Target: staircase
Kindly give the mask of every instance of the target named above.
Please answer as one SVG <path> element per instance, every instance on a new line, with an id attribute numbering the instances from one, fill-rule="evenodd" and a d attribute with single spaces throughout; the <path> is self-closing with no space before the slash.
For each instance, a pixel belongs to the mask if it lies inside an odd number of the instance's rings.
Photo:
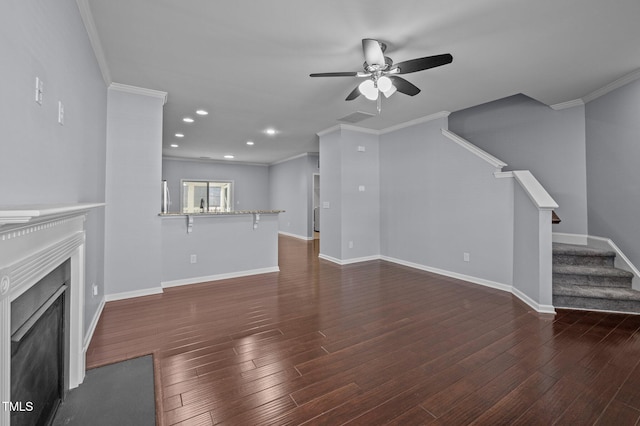
<path id="1" fill-rule="evenodd" d="M 572 308 L 640 313 L 640 292 L 632 289 L 632 273 L 614 267 L 615 252 L 586 246 L 553 243 L 553 305 L 558 308 Z"/>

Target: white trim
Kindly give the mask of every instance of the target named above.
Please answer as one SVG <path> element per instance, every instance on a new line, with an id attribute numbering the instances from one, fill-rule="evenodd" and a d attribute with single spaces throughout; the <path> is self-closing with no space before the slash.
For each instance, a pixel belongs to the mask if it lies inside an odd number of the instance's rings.
<path id="1" fill-rule="evenodd" d="M 340 124 L 337 124 L 321 131 L 317 132 L 317 136 L 321 137 L 333 132 L 337 131 L 341 129 Z"/>
<path id="2" fill-rule="evenodd" d="M 334 257 L 330 256 L 320 253 L 318 256 L 318 258 L 329 261 L 333 263 L 335 263 L 339 265 L 343 265 L 343 264 L 341 260 Z"/>
<path id="3" fill-rule="evenodd" d="M 575 310 L 584 311 L 592 311 L 608 313 L 619 314 L 636 315 L 640 315 L 640 313 L 636 312 L 618 311 L 604 310 L 602 309 L 588 308 L 566 307 L 562 306 L 556 306 L 557 309 Z"/>
<path id="4" fill-rule="evenodd" d="M 509 292 L 511 292 L 512 286 L 505 284 L 493 281 L 458 273 L 428 266 L 386 256 L 379 257 L 383 260 L 421 270 L 469 282 L 474 284 L 478 284 L 487 287 Z"/>
<path id="5" fill-rule="evenodd" d="M 298 235 L 296 234 L 290 233 L 283 231 L 278 231 L 278 234 L 285 236 L 294 238 L 307 241 L 310 241 L 314 239 L 314 237 L 310 237 Z"/>
<path id="6" fill-rule="evenodd" d="M 508 171 L 504 172 L 494 172 L 494 177 L 498 179 L 507 178 L 514 178 L 514 175 L 512 171 Z"/>
<path id="7" fill-rule="evenodd" d="M 446 137 L 485 161 L 497 169 L 501 169 L 507 166 L 507 164 L 500 160 L 483 150 L 474 145 L 465 139 L 446 129 L 441 129 L 442 134 Z"/>
<path id="8" fill-rule="evenodd" d="M 105 206 L 105 203 L 80 203 L 71 205 L 67 204 L 63 204 L 12 206 L 0 206 L 0 227 L 7 224 L 21 224 L 31 222 L 43 217 L 52 218 L 66 216 L 77 213 L 81 213 L 97 207 Z M 26 230 L 23 234 L 33 232 L 30 230 Z"/>
<path id="9" fill-rule="evenodd" d="M 163 281 L 161 284 L 163 288 L 174 287 L 186 285 L 196 284 L 227 279 L 270 273 L 278 272 L 280 271 L 278 266 L 271 267 L 228 273 L 199 277 L 169 281 Z"/>
<path id="10" fill-rule="evenodd" d="M 101 301 L 85 335 L 83 345 L 83 352 L 86 353 L 100 318 L 105 306 L 106 302 L 104 297 L 102 297 Z"/>
<path id="11" fill-rule="evenodd" d="M 441 111 L 436 113 L 401 123 L 397 125 L 391 126 L 383 129 L 379 131 L 379 134 L 384 134 L 399 130 L 416 125 L 432 121 L 443 118 L 446 118 L 452 113 L 448 111 Z"/>
<path id="12" fill-rule="evenodd" d="M 163 100 L 163 105 L 166 104 L 168 96 L 167 92 L 160 91 L 144 88 L 117 83 L 112 83 L 109 85 L 109 89 L 133 94 L 146 96 L 158 98 Z"/>
<path id="13" fill-rule="evenodd" d="M 578 98 L 580 99 L 576 99 L 564 102 L 551 105 L 549 106 L 553 109 L 557 111 L 566 109 L 578 106 L 584 106 L 585 102 L 582 99 Z"/>
<path id="14" fill-rule="evenodd" d="M 345 124 L 339 124 L 339 126 L 340 130 L 344 130 L 357 132 L 362 133 L 375 135 L 379 135 L 380 131 L 378 130 L 361 127 L 355 125 Z"/>
<path id="15" fill-rule="evenodd" d="M 411 120 L 379 130 L 377 130 L 346 124 L 338 124 L 315 133 L 320 137 L 339 130 L 348 130 L 377 135 L 381 135 L 419 124 L 443 118 L 446 118 L 452 113 L 448 111 L 441 111 L 436 113 Z"/>
<path id="16" fill-rule="evenodd" d="M 557 314 L 553 305 L 541 305 L 536 302 L 524 293 L 515 287 L 512 287 L 510 292 L 532 308 L 539 313 Z"/>
<path id="17" fill-rule="evenodd" d="M 105 295 L 105 302 L 121 300 L 152 295 L 161 294 L 163 291 L 161 287 L 156 287 L 152 288 L 145 289 L 132 291 L 117 293 Z"/>
<path id="18" fill-rule="evenodd" d="M 588 235 L 573 234 L 554 232 L 552 234 L 552 240 L 554 243 L 558 243 L 578 245 L 588 245 Z"/>
<path id="19" fill-rule="evenodd" d="M 629 83 L 630 83 L 640 78 L 640 69 L 628 74 L 582 97 L 582 99 L 585 104 L 598 98 Z"/>
<path id="20" fill-rule="evenodd" d="M 377 260 L 381 260 L 382 257 L 379 255 L 375 255 L 363 257 L 346 259 L 342 260 L 323 254 L 319 254 L 318 257 L 320 258 L 342 266 L 352 264 L 371 261 Z"/>
<path id="21" fill-rule="evenodd" d="M 228 165 L 231 164 L 235 165 L 252 166 L 258 166 L 267 167 L 270 165 L 266 163 L 258 163 L 238 161 L 219 160 L 211 158 L 196 158 L 180 157 L 163 155 L 162 160 L 190 162 L 214 163 L 219 164 L 224 164 Z"/>
<path id="22" fill-rule="evenodd" d="M 536 207 L 541 210 L 551 210 L 560 207 L 533 175 L 529 170 L 521 170 L 519 171 L 512 171 L 517 182 L 520 184 Z"/>
<path id="23" fill-rule="evenodd" d="M 91 45 L 104 81 L 108 87 L 112 82 L 110 72 L 104 51 L 99 37 L 88 1 L 89 0 L 76 0 L 77 5 Z"/>
<path id="24" fill-rule="evenodd" d="M 276 165 L 282 163 L 309 156 L 310 153 L 303 153 L 297 155 L 273 162 L 268 164 L 270 166 Z"/>

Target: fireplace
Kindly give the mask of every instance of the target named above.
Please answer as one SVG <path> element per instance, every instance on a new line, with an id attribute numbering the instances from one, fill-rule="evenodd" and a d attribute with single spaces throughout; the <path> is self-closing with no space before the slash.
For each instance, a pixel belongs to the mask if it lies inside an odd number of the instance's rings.
<path id="1" fill-rule="evenodd" d="M 0 377 L 0 426 L 19 424 L 19 413 L 45 411 L 44 402 L 31 400 L 35 396 L 20 394 L 14 395 L 13 384 L 28 381 L 50 380 L 52 384 L 45 393 L 57 393 L 59 399 L 65 390 L 77 387 L 84 380 L 85 364 L 85 349 L 83 344 L 84 288 L 84 248 L 85 240 L 84 223 L 87 211 L 104 204 L 76 204 L 72 205 L 0 207 Z M 57 373 L 37 375 L 33 377 L 24 376 L 18 367 L 34 354 L 37 361 L 46 363 L 39 367 L 46 371 L 58 366 Z M 59 281 L 55 284 L 48 284 L 51 276 L 61 278 L 63 287 Z M 29 341 L 29 337 L 38 332 L 42 333 L 40 338 Z M 36 350 L 31 346 L 43 346 Z"/>
<path id="2" fill-rule="evenodd" d="M 17 406 L 10 410 L 11 424 L 15 426 L 37 426 L 50 424 L 60 403 L 62 402 L 66 388 L 64 380 L 66 338 L 67 320 L 65 294 L 70 282 L 70 261 L 67 260 L 11 303 L 11 399 Z"/>

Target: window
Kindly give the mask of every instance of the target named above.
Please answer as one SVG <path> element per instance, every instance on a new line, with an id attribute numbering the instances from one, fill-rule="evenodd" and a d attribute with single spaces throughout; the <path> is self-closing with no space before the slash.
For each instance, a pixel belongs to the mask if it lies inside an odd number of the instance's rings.
<path id="1" fill-rule="evenodd" d="M 233 181 L 217 181 L 195 180 L 182 180 L 182 213 L 219 212 L 229 212 L 233 210 Z"/>

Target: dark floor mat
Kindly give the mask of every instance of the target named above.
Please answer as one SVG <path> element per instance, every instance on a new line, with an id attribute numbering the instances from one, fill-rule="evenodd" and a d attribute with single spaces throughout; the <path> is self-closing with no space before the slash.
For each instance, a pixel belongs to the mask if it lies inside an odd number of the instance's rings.
<path id="1" fill-rule="evenodd" d="M 156 424 L 154 386 L 153 357 L 149 355 L 93 369 L 88 370 L 84 381 L 78 388 L 71 390 L 59 408 L 53 423 L 54 426 L 73 425 L 83 426 L 90 425 L 94 426 L 129 425 L 142 426 Z"/>

